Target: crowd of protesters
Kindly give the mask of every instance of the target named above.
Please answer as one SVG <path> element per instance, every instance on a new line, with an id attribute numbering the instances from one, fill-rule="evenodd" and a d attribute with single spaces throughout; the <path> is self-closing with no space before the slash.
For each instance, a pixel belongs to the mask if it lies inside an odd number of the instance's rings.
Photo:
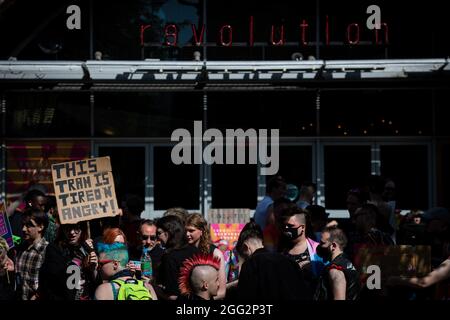
<path id="1" fill-rule="evenodd" d="M 201 214 L 189 212 L 182 208 L 169 208 L 160 219 L 150 220 L 140 218 L 144 208 L 143 200 L 133 195 L 127 196 L 122 203 L 122 212 L 120 216 L 70 224 L 59 224 L 55 198 L 35 189 L 28 191 L 24 198 L 8 207 L 7 211 L 13 234 L 21 238 L 15 247 L 10 248 L 4 239 L 0 237 L 0 300 L 7 300 L 203 300 L 218 299 L 227 301 L 276 300 L 319 300 L 410 299 L 450 299 L 450 212 L 444 208 L 432 208 L 425 211 L 413 210 L 405 216 L 399 214 L 395 201 L 395 182 L 371 175 L 366 185 L 349 190 L 346 196 L 349 219 L 331 219 L 325 208 L 314 203 L 316 190 L 314 183 L 302 184 L 296 203 L 286 198 L 287 183 L 278 175 L 268 180 L 266 197 L 256 207 L 254 216 L 243 228 L 233 249 L 224 252 L 212 243 L 209 224 Z M 392 276 L 384 283 L 390 290 L 385 291 L 369 290 L 355 265 L 360 249 L 389 245 L 431 246 L 431 272 L 418 277 Z M 144 272 L 145 255 L 151 262 L 151 273 Z"/>

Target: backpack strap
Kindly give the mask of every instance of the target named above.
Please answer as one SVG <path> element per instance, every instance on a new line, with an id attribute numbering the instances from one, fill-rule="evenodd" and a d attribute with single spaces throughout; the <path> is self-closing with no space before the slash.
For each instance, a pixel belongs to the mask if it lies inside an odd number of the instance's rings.
<path id="1" fill-rule="evenodd" d="M 115 279 L 111 281 L 110 282 L 113 292 L 114 300 L 118 300 L 118 297 L 120 289 L 121 286 L 127 283 L 131 280 L 132 281 L 137 285 L 148 291 L 149 296 L 150 300 L 154 300 L 150 291 L 145 285 L 144 281 L 140 280 L 136 280 L 132 278 L 130 278 L 125 280 L 119 279 Z M 115 284 L 119 285 L 119 289 L 115 289 L 117 288 L 113 285 Z"/>
<path id="2" fill-rule="evenodd" d="M 117 300 L 119 291 L 121 286 L 126 283 L 126 279 L 125 281 L 120 279 L 115 279 L 110 282 L 112 287 L 113 292 L 114 300 Z M 117 288 L 114 286 L 114 283 L 118 285 L 119 287 L 119 289 L 115 289 Z"/>
<path id="3" fill-rule="evenodd" d="M 114 301 L 115 300 L 117 300 L 118 296 L 118 288 L 117 290 L 114 284 L 115 283 L 119 284 L 115 281 L 112 282 L 110 282 L 112 288 L 113 294 Z M 120 288 L 120 283 L 119 286 Z"/>

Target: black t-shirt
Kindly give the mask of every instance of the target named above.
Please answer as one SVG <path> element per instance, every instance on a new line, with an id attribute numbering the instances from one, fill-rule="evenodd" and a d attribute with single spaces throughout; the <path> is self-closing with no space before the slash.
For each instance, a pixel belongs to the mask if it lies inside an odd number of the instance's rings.
<path id="1" fill-rule="evenodd" d="M 342 271 L 344 274 L 346 282 L 346 300 L 354 300 L 358 299 L 360 290 L 359 279 L 358 273 L 350 260 L 349 260 L 343 255 L 345 254 L 341 254 L 331 261 L 331 262 L 324 270 L 319 280 L 319 284 L 316 291 L 315 296 L 315 300 L 333 300 L 333 295 L 331 286 L 330 273 L 330 269 L 336 269 Z"/>
<path id="2" fill-rule="evenodd" d="M 303 253 L 294 255 L 289 253 L 288 251 L 284 251 L 283 254 L 284 255 L 297 263 L 310 261 L 310 257 L 308 249 L 306 249 Z"/>
<path id="3" fill-rule="evenodd" d="M 77 248 L 72 247 L 60 246 L 56 244 L 51 244 L 47 246 L 44 261 L 39 273 L 39 289 L 38 287 L 39 296 L 44 300 L 83 300 L 92 297 L 95 291 L 95 279 L 93 278 L 93 274 L 82 267 L 80 276 L 84 283 L 78 291 L 76 288 L 70 290 L 67 285 L 67 280 L 72 274 L 67 272 L 70 265 L 74 265 L 73 260 L 75 258 L 83 259 L 79 256 Z"/>
<path id="4" fill-rule="evenodd" d="M 164 292 L 169 295 L 179 296 L 180 294 L 178 283 L 180 268 L 185 260 L 193 256 L 194 254 L 199 253 L 199 249 L 194 246 L 188 245 L 179 249 L 172 249 L 167 251 L 162 255 L 161 259 L 161 263 L 159 267 L 158 274 L 158 282 L 165 287 Z"/>
<path id="5" fill-rule="evenodd" d="M 239 277 L 237 295 L 239 300 L 268 300 L 273 301 L 296 300 L 312 300 L 312 294 L 308 286 L 305 282 L 301 270 L 296 262 L 279 253 L 272 253 L 263 248 L 255 251 L 251 257 L 243 264 Z"/>

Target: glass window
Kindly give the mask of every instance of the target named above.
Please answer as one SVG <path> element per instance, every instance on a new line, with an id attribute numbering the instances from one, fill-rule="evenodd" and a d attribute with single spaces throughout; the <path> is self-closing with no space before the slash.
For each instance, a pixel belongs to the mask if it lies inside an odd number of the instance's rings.
<path id="1" fill-rule="evenodd" d="M 346 202 L 347 192 L 352 188 L 363 186 L 367 178 L 371 173 L 371 150 L 370 146 L 324 146 L 325 191 L 326 205 L 327 209 L 342 209 L 346 208 Z"/>
<path id="2" fill-rule="evenodd" d="M 211 169 L 212 173 L 211 183 L 212 185 L 212 208 L 247 208 L 252 209 L 256 208 L 257 200 L 257 165 L 250 165 L 213 164 Z"/>
<path id="3" fill-rule="evenodd" d="M 57 163 L 79 160 L 90 157 L 90 143 L 83 141 L 42 141 L 38 142 L 24 141 L 16 141 L 14 142 L 8 142 L 6 146 L 6 190 L 8 200 L 14 201 L 23 193 L 27 191 L 30 186 L 34 184 L 42 184 L 49 195 L 54 193 L 51 171 L 51 165 Z"/>
<path id="4" fill-rule="evenodd" d="M 321 96 L 321 134 L 327 136 L 421 136 L 432 135 L 432 99 L 431 92 L 427 90 L 420 90 L 412 91 L 408 90 L 400 91 L 390 90 L 378 91 L 373 90 L 369 91 L 333 91 L 323 92 Z M 420 112 L 409 112 L 405 110 L 420 110 Z"/>
<path id="5" fill-rule="evenodd" d="M 230 59 L 238 57 L 244 59 L 285 59 L 298 50 L 306 56 L 315 54 L 316 29 L 322 42 L 328 34 L 330 44 L 321 46 L 321 58 L 327 59 L 396 58 L 418 58 L 443 57 L 447 55 L 450 47 L 447 31 L 450 27 L 445 10 L 441 10 L 440 1 L 431 1 L 424 5 L 417 3 L 405 5 L 398 1 L 377 0 L 382 12 L 382 22 L 387 22 L 389 43 L 376 45 L 374 32 L 366 27 L 367 14 L 365 9 L 374 2 L 369 0 L 347 1 L 345 7 L 338 1 L 323 0 L 319 1 L 297 1 L 217 0 L 211 1 L 203 0 L 182 1 L 172 0 L 132 0 L 117 2 L 113 7 L 108 0 L 81 0 L 77 2 L 81 9 L 82 30 L 68 30 L 66 26 L 68 4 L 55 5 L 51 0 L 33 1 L 18 0 L 3 2 L 0 8 L 0 34 L 3 44 L 0 48 L 0 56 L 7 59 L 17 49 L 24 46 L 18 57 L 22 59 L 64 59 L 85 60 L 89 55 L 89 32 L 93 32 L 94 51 L 102 51 L 104 59 L 129 60 L 148 58 L 173 59 L 184 59 L 192 56 L 188 48 L 193 44 L 192 23 L 199 27 L 205 20 L 207 41 L 214 45 L 220 41 L 220 29 L 225 25 L 232 26 L 233 48 L 208 48 L 208 59 Z M 278 26 L 284 23 L 286 44 L 275 48 L 270 42 L 271 24 Z M 163 46 L 165 27 L 169 24 L 177 25 L 177 48 Z M 348 25 L 358 23 L 361 43 L 349 46 L 346 33 Z M 248 48 L 250 16 L 254 17 L 253 29 L 255 50 Z M 308 25 L 305 29 L 307 45 L 300 44 L 302 33 L 300 25 L 304 19 Z M 140 25 L 152 25 L 144 31 L 145 50 L 141 48 Z M 93 7 L 93 31 L 89 24 L 91 2 Z M 247 49 L 241 56 L 233 49 L 240 46 Z M 316 7 L 319 2 L 319 27 L 316 20 Z M 207 15 L 203 20 L 203 5 L 206 1 Z M 326 16 L 329 18 L 327 33 Z M 263 46 L 268 50 L 258 50 Z M 281 35 L 276 31 L 277 38 Z"/>
<path id="6" fill-rule="evenodd" d="M 437 177 L 436 175 L 437 183 L 437 205 L 445 207 L 450 208 L 450 200 L 448 195 L 450 194 L 450 168 L 448 164 L 450 163 L 450 143 L 440 143 L 438 145 L 436 158 L 437 164 Z"/>
<path id="7" fill-rule="evenodd" d="M 90 136 L 90 102 L 88 93 L 35 93 L 23 92 L 21 93 L 9 93 L 6 95 L 7 123 L 7 135 L 13 137 L 83 137 Z"/>
<path id="8" fill-rule="evenodd" d="M 380 150 L 381 154 L 381 174 L 384 176 L 393 180 L 396 186 L 397 208 L 406 210 L 416 208 L 423 210 L 428 209 L 428 161 L 427 146 L 420 145 L 416 146 L 399 146 L 381 146 Z"/>
<path id="9" fill-rule="evenodd" d="M 16 57 L 20 60 L 85 60 L 89 59 L 89 4 L 90 0 L 84 0 L 76 1 L 76 4 L 80 7 L 81 13 L 80 17 L 81 21 L 80 30 L 75 29 L 69 30 L 66 25 L 69 15 L 65 11 L 71 4 L 62 2 L 57 4 L 53 1 L 49 0 L 35 1 L 18 0 L 16 1 L 1 1 L 0 8 L 0 37 L 2 41 L 0 48 L 0 57 L 7 59 L 12 56 Z"/>
<path id="10" fill-rule="evenodd" d="M 171 157 L 172 147 L 155 147 L 154 150 L 154 201 L 155 210 L 166 210 L 172 207 L 182 207 L 189 210 L 198 210 L 200 206 L 200 165 L 191 164 L 191 165 L 186 164 L 176 165 L 172 162 Z"/>
<path id="11" fill-rule="evenodd" d="M 284 178 L 288 184 L 295 184 L 299 189 L 303 182 L 312 181 L 312 147 L 308 146 L 281 146 L 279 156 L 280 166 L 278 174 Z"/>
<path id="12" fill-rule="evenodd" d="M 208 126 L 212 128 L 227 129 L 234 129 L 241 128 L 245 130 L 250 128 L 259 129 L 279 129 L 280 136 L 314 136 L 316 131 L 315 110 L 315 94 L 311 92 L 284 92 L 262 93 L 258 92 L 252 93 L 248 92 L 244 93 L 230 92 L 224 93 L 214 93 L 208 94 Z"/>
<path id="13" fill-rule="evenodd" d="M 178 128 L 186 128 L 193 131 L 193 120 L 202 120 L 202 95 L 197 93 L 99 93 L 95 95 L 95 130 L 96 136 L 119 137 L 170 137 L 173 131 Z"/>
<path id="14" fill-rule="evenodd" d="M 363 58 L 368 59 L 399 58 L 420 58 L 441 57 L 439 48 L 447 46 L 444 33 L 438 30 L 444 30 L 448 23 L 445 18 L 437 19 L 442 14 L 434 1 L 426 5 L 414 4 L 406 6 L 397 1 L 378 1 L 374 4 L 380 6 L 382 23 L 387 23 L 389 44 L 385 47 L 384 26 L 379 32 L 380 45 L 375 45 L 375 32 L 366 28 L 366 21 L 370 15 L 366 13 L 367 8 L 374 3 L 368 0 L 348 1 L 344 7 L 339 1 L 320 0 L 322 40 L 325 36 L 325 16 L 329 15 L 329 42 L 345 42 L 344 46 L 329 45 L 321 48 L 321 55 L 323 59 L 354 59 Z M 360 43 L 356 45 L 348 45 L 347 30 L 349 24 L 357 23 L 359 27 Z M 353 32 L 351 36 L 352 40 L 356 39 L 356 27 L 351 27 Z M 416 23 L 419 18 L 422 23 Z M 367 46 L 362 42 L 368 42 Z M 419 40 L 421 45 L 417 46 Z"/>
<path id="15" fill-rule="evenodd" d="M 94 3 L 94 28 L 96 43 L 96 50 L 102 51 L 104 59 L 123 60 L 131 60 L 147 58 L 158 58 L 163 60 L 185 58 L 192 60 L 192 52 L 185 47 L 192 44 L 192 33 L 191 24 L 199 25 L 199 15 L 202 11 L 201 1 L 178 1 L 172 0 L 146 1 L 132 0 L 111 5 L 110 1 L 102 0 L 96 1 Z M 163 45 L 164 41 L 174 44 L 176 39 L 172 36 L 165 38 L 165 27 L 171 24 L 175 24 L 177 29 L 177 48 Z M 141 35 L 141 26 L 149 26 Z M 141 48 L 141 41 L 145 42 L 145 49 Z M 168 29 L 168 33 L 173 33 L 173 29 Z"/>
<path id="16" fill-rule="evenodd" d="M 108 146 L 99 146 L 99 157 L 109 156 L 111 160 L 111 165 L 114 179 L 116 194 L 119 206 L 127 194 L 133 194 L 139 196 L 143 201 L 145 198 L 145 181 L 146 177 L 145 172 L 145 147 L 130 147 Z"/>
<path id="17" fill-rule="evenodd" d="M 436 134 L 440 136 L 450 136 L 450 127 L 449 123 L 450 115 L 450 90 L 436 90 L 435 93 L 436 117 Z"/>
<path id="18" fill-rule="evenodd" d="M 314 55 L 315 50 L 311 43 L 307 46 L 300 46 L 301 33 L 300 24 L 304 18 L 309 25 L 306 36 L 309 42 L 314 41 L 315 33 L 313 26 L 315 25 L 315 2 L 297 2 L 283 0 L 274 2 L 270 1 L 264 2 L 253 0 L 247 1 L 229 0 L 207 1 L 208 42 L 214 46 L 208 48 L 208 60 L 234 59 L 247 60 L 253 59 L 262 60 L 290 60 L 293 53 L 300 51 L 306 57 L 310 54 Z M 272 45 L 272 40 L 277 43 L 281 38 L 281 25 L 284 25 L 284 45 L 276 46 Z M 222 47 L 221 42 L 228 43 L 230 30 L 232 35 L 232 43 L 230 47 Z M 272 39 L 272 24 L 275 28 Z M 253 15 L 253 24 L 249 21 Z M 252 24 L 253 32 L 249 31 Z M 253 40 L 253 46 L 249 45 Z M 223 27 L 228 25 L 232 28 Z"/>

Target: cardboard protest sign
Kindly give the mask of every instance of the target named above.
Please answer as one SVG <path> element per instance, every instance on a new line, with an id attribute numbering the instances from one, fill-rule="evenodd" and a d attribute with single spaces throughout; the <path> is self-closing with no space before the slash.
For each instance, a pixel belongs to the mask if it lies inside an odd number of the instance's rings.
<path id="1" fill-rule="evenodd" d="M 243 224 L 247 223 L 250 219 L 250 209 L 246 208 L 228 208 L 224 209 L 209 209 L 207 219 L 210 223 L 229 224 Z"/>
<path id="2" fill-rule="evenodd" d="M 3 203 L 0 203 L 0 237 L 3 237 L 7 242 L 10 248 L 14 247 L 13 236 L 11 227 L 8 219 L 6 213 L 6 209 Z"/>
<path id="3" fill-rule="evenodd" d="M 62 163 L 52 165 L 52 174 L 59 215 L 61 224 L 72 224 L 99 218 L 115 216 L 120 212 L 117 203 L 111 165 L 109 157 L 96 158 Z"/>

